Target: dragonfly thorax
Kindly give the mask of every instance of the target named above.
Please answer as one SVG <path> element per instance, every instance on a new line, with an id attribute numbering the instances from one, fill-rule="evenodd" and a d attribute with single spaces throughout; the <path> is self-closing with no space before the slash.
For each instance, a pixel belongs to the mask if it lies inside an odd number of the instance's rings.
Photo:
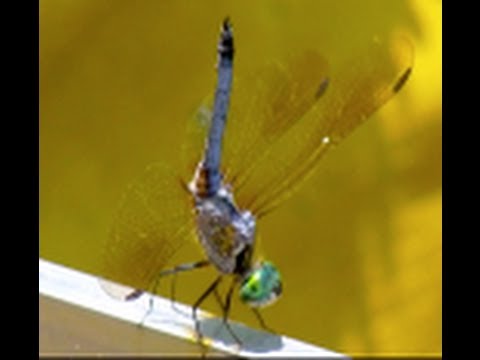
<path id="1" fill-rule="evenodd" d="M 198 238 L 204 249 L 207 257 L 216 267 L 219 271 L 225 274 L 237 274 L 241 276 L 250 269 L 251 258 L 254 243 L 256 223 L 255 217 L 248 211 L 242 211 L 238 209 L 234 202 L 233 195 L 229 188 L 223 185 L 214 195 L 205 197 L 195 193 L 195 188 L 191 189 L 195 200 L 196 217 Z"/>
<path id="2" fill-rule="evenodd" d="M 276 301 L 282 292 L 282 282 L 279 272 L 271 262 L 265 261 L 253 264 L 252 259 L 255 236 L 256 220 L 250 211 L 239 210 L 235 203 L 232 189 L 222 182 L 218 190 L 211 195 L 205 190 L 209 188 L 209 182 L 205 176 L 205 172 L 201 162 L 193 179 L 188 186 L 195 200 L 196 218 L 196 227 L 199 240 L 209 260 L 222 274 L 234 274 L 240 282 L 240 289 L 239 293 L 241 301 L 252 307 L 264 307 Z"/>

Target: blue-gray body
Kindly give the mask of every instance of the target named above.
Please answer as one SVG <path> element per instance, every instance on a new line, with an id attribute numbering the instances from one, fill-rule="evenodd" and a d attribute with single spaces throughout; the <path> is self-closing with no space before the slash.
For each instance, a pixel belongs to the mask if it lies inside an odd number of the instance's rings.
<path id="1" fill-rule="evenodd" d="M 242 211 L 236 206 L 232 192 L 223 182 L 220 167 L 221 163 L 222 143 L 228 113 L 233 73 L 233 56 L 234 52 L 232 30 L 227 20 L 223 25 L 218 50 L 219 57 L 217 65 L 218 79 L 213 108 L 212 119 L 206 144 L 204 158 L 199 164 L 193 180 L 190 184 L 190 190 L 195 200 L 197 232 L 200 241 L 209 260 L 222 274 L 237 274 L 242 277 L 251 269 L 251 259 L 255 234 L 256 221 L 253 215 L 248 211 Z"/>

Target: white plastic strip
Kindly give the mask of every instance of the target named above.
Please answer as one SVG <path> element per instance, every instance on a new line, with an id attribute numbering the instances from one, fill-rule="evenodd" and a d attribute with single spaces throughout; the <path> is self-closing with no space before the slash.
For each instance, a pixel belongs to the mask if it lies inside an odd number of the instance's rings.
<path id="1" fill-rule="evenodd" d="M 145 319 L 142 326 L 138 326 L 148 310 L 151 296 L 142 296 L 137 300 L 125 302 L 116 300 L 107 295 L 101 288 L 97 277 L 40 259 L 39 260 L 40 328 L 40 354 L 70 353 L 95 354 L 144 354 L 169 355 L 180 354 L 187 355 L 200 354 L 203 348 L 195 342 L 194 324 L 191 314 L 191 307 L 177 303 L 173 309 L 171 300 L 154 296 L 154 309 Z M 198 311 L 202 331 L 208 344 L 209 353 L 234 354 L 244 358 L 279 357 L 295 358 L 300 357 L 349 358 L 344 355 L 290 338 L 252 329 L 235 322 L 230 323 L 233 330 L 242 340 L 242 347 L 238 345 L 225 328 L 221 320 L 203 311 Z M 72 333 L 79 337 L 68 346 Z M 122 320 L 116 325 L 112 325 L 112 319 Z M 82 341 L 81 337 L 90 338 Z"/>

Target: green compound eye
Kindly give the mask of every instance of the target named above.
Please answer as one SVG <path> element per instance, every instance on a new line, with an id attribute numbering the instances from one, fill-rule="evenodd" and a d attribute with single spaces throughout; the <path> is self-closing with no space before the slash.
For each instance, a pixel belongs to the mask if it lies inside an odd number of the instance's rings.
<path id="1" fill-rule="evenodd" d="M 244 278 L 239 291 L 241 301 L 252 307 L 264 307 L 271 304 L 281 295 L 282 289 L 282 284 L 280 274 L 275 266 L 270 262 L 266 261 L 259 264 Z"/>

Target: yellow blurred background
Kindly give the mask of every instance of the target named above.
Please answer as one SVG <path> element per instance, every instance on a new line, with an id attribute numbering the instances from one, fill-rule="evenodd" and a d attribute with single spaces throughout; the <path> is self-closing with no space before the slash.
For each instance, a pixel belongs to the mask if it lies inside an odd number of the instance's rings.
<path id="1" fill-rule="evenodd" d="M 441 245 L 441 129 L 442 117 L 441 2 L 433 0 L 366 0 L 320 1 L 316 0 L 228 1 L 87 0 L 81 1 L 46 0 L 40 2 L 40 256 L 87 272 L 98 273 L 101 251 L 121 194 L 149 163 L 160 161 L 175 166 L 181 149 L 185 125 L 203 98 L 213 92 L 215 81 L 216 44 L 220 21 L 228 14 L 233 21 L 236 40 L 236 76 L 275 58 L 312 48 L 321 51 L 330 62 L 353 55 L 348 50 L 377 37 L 399 31 L 409 34 L 415 46 L 414 72 L 404 89 L 372 118 L 323 159 L 317 171 L 291 199 L 259 223 L 263 252 L 282 270 L 285 295 L 262 315 L 275 331 L 352 355 L 369 354 L 441 354 Z M 180 276 L 177 297 L 192 304 L 213 278 L 213 269 Z M 258 326 L 250 311 L 236 300 L 231 318 Z M 202 255 L 197 245 L 191 244 L 178 255 L 177 262 L 199 260 Z M 213 301 L 205 303 L 207 309 L 219 313 Z"/>

